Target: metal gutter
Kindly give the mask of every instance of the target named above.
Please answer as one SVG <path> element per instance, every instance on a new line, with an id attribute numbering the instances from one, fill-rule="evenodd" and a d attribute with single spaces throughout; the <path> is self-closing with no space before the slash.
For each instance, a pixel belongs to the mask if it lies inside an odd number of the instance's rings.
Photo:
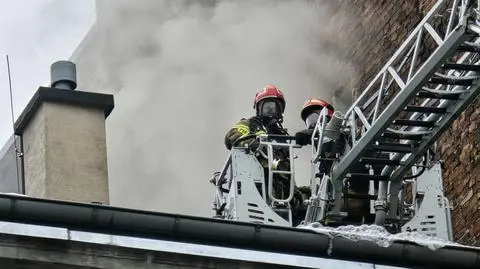
<path id="1" fill-rule="evenodd" d="M 214 264 L 221 258 L 223 268 L 228 268 L 240 261 L 253 265 L 247 268 L 311 268 L 334 269 L 342 268 L 355 269 L 408 269 L 408 268 L 350 261 L 279 253 L 213 246 L 201 244 L 194 244 L 144 238 L 113 235 L 109 234 L 78 231 L 71 229 L 0 221 L 0 260 L 7 258 L 32 260 L 36 260 L 37 253 L 30 251 L 23 255 L 14 252 L 22 253 L 22 247 L 31 248 L 30 244 L 45 245 L 45 238 L 53 246 L 60 246 L 70 248 L 80 242 L 79 249 L 102 249 L 106 252 L 101 256 L 125 251 L 117 248 L 125 248 L 140 255 L 139 259 L 149 260 L 149 255 L 155 257 L 172 257 L 176 260 L 185 255 L 203 257 L 201 260 L 212 259 L 208 264 Z M 17 241 L 25 243 L 15 244 L 16 251 L 9 253 L 1 246 L 12 246 L 8 243 Z M 62 257 L 55 260 L 50 260 L 51 263 L 62 262 Z M 81 266 L 86 264 L 81 262 L 77 264 Z M 40 248 L 40 255 L 45 255 Z M 49 248 L 54 252 L 56 247 Z M 93 261 L 97 258 L 93 253 Z M 122 258 L 130 255 L 122 254 Z M 160 252 L 163 254 L 157 254 L 153 252 Z M 48 255 L 57 256 L 52 253 Z M 68 242 L 73 242 L 71 246 Z M 270 266 L 275 265 L 279 267 Z"/>
<path id="2" fill-rule="evenodd" d="M 467 247 L 447 246 L 441 249 L 433 250 L 408 242 L 396 242 L 388 247 L 382 247 L 371 241 L 354 241 L 341 237 L 333 237 L 304 229 L 288 228 L 235 222 L 197 217 L 145 211 L 101 205 L 42 199 L 23 196 L 0 194 L 0 220 L 14 222 L 60 227 L 90 232 L 95 232 L 155 239 L 187 243 L 201 244 L 298 255 L 354 261 L 413 268 L 480 268 L 480 249 Z"/>

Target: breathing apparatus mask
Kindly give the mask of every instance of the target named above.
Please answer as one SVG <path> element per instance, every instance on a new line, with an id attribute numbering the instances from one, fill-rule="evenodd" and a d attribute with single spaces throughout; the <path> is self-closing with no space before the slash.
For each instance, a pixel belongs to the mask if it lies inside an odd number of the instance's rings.
<path id="1" fill-rule="evenodd" d="M 276 100 L 272 99 L 268 100 L 268 99 L 263 101 L 259 104 L 258 111 L 258 116 L 260 116 L 265 124 L 272 124 L 281 123 L 283 118 L 282 115 L 282 105 Z"/>
<path id="2" fill-rule="evenodd" d="M 320 116 L 320 113 L 316 112 L 310 113 L 305 120 L 305 123 L 308 129 L 314 129 Z"/>

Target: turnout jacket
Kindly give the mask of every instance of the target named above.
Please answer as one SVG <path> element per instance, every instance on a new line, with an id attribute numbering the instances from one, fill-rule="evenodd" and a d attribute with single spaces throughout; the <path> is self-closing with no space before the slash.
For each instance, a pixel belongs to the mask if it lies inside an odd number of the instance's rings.
<path id="1" fill-rule="evenodd" d="M 259 116 L 254 116 L 249 118 L 243 118 L 232 128 L 226 133 L 225 138 L 225 145 L 228 150 L 231 150 L 232 147 L 240 146 L 237 141 L 241 138 L 250 135 L 264 135 L 269 134 L 284 135 L 288 135 L 288 133 L 278 122 L 274 121 L 265 124 Z M 251 143 L 255 138 L 251 138 L 243 141 L 242 142 L 243 145 Z"/>

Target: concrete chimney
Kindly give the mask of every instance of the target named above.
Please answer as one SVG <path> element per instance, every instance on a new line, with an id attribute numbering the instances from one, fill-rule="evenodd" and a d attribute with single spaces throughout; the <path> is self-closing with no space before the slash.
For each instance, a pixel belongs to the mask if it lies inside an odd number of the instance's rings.
<path id="1" fill-rule="evenodd" d="M 51 64 L 51 87 L 40 87 L 36 92 L 15 124 L 15 134 L 21 136 L 23 155 L 23 161 L 25 194 L 35 197 L 83 202 L 98 202 L 109 205 L 108 176 L 106 142 L 105 120 L 114 108 L 114 101 L 112 95 L 79 91 L 75 90 L 77 86 L 75 64 L 68 61 L 61 61 Z"/>

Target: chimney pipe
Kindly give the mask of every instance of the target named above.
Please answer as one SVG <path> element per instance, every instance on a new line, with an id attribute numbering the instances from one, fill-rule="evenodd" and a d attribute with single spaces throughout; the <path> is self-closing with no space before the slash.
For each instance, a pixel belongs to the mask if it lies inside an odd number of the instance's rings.
<path id="1" fill-rule="evenodd" d="M 69 61 L 57 61 L 52 64 L 50 68 L 51 74 L 51 88 L 54 88 L 68 90 L 75 90 L 77 86 L 76 67 L 74 63 Z"/>

